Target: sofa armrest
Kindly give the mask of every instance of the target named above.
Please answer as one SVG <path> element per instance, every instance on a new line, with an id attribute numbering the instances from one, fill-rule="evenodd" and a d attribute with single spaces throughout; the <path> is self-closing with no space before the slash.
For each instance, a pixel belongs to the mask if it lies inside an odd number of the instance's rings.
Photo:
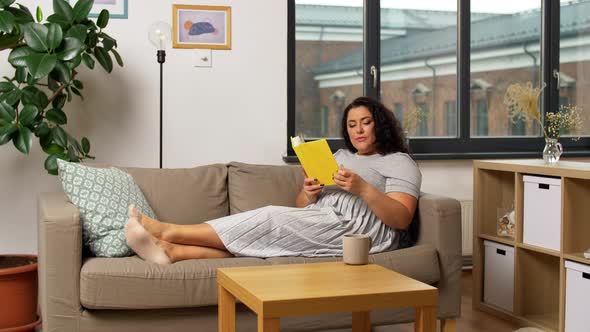
<path id="1" fill-rule="evenodd" d="M 440 267 L 440 280 L 437 285 L 439 292 L 440 310 L 439 315 L 447 317 L 459 317 L 461 304 L 461 282 L 462 260 L 461 208 L 458 200 L 451 198 L 429 194 L 424 194 L 420 196 L 418 211 L 420 223 L 420 234 L 418 240 L 418 244 L 431 244 L 437 249 Z"/>
<path id="2" fill-rule="evenodd" d="M 82 258 L 82 231 L 79 210 L 72 204 L 64 193 L 41 193 L 38 197 L 38 211 L 39 295 L 44 331 L 77 331 L 79 318 L 81 310 L 80 299 L 80 274 Z"/>

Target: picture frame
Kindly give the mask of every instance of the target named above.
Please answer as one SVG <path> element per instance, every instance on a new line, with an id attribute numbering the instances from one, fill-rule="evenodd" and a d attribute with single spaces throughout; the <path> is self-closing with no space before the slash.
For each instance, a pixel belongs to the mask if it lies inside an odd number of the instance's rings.
<path id="1" fill-rule="evenodd" d="M 97 17 L 103 9 L 107 9 L 109 12 L 109 18 L 114 19 L 128 19 L 128 0 L 94 0 L 94 4 L 90 12 L 89 17 Z M 78 0 L 69 0 L 69 2 L 73 7 Z"/>
<path id="2" fill-rule="evenodd" d="M 174 48 L 189 48 L 214 49 L 227 50 L 231 49 L 231 7 L 225 6 L 191 5 L 173 4 L 173 33 L 172 40 Z"/>

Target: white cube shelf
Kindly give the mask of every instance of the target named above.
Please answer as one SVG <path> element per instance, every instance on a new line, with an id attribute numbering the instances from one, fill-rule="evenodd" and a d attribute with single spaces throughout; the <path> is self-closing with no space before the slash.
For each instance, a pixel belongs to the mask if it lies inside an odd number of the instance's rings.
<path id="1" fill-rule="evenodd" d="M 491 304 L 507 311 L 513 312 L 514 276 L 514 248 L 512 247 L 486 240 L 484 243 L 485 250 L 484 257 L 484 302 Z"/>
<path id="2" fill-rule="evenodd" d="M 561 179 L 557 178 L 530 176 L 523 176 L 524 188 L 523 234 L 523 242 L 529 244 L 557 251 L 561 250 Z"/>
<path id="3" fill-rule="evenodd" d="M 585 332 L 589 330 L 590 326 L 590 318 L 588 306 L 590 298 L 590 266 L 570 261 L 565 261 L 566 275 L 566 284 L 565 331 L 570 332 Z"/>

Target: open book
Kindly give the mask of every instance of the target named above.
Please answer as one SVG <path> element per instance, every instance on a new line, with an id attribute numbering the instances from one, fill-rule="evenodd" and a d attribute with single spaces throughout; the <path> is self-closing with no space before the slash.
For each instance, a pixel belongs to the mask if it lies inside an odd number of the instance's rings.
<path id="1" fill-rule="evenodd" d="M 332 177 L 338 170 L 338 165 L 327 143 L 326 139 L 322 139 L 305 143 L 301 136 L 291 137 L 292 147 L 308 177 L 317 179 L 321 184 L 328 185 L 336 185 Z"/>

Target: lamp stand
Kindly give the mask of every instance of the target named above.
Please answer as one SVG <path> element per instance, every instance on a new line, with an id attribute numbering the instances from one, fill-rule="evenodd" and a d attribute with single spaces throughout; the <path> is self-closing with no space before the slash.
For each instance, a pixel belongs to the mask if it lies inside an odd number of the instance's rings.
<path id="1" fill-rule="evenodd" d="M 162 169 L 163 151 L 163 95 L 163 63 L 164 65 L 166 55 L 165 50 L 157 50 L 157 60 L 160 65 L 160 138 L 159 161 L 159 168 Z"/>

